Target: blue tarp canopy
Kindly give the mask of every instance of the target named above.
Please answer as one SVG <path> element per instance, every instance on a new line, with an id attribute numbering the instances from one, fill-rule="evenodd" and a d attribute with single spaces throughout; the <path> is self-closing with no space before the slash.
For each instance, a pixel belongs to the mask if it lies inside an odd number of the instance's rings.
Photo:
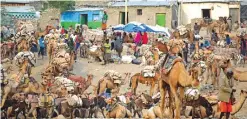
<path id="1" fill-rule="evenodd" d="M 113 30 L 121 30 L 127 32 L 140 32 L 138 31 L 145 32 L 157 32 L 155 33 L 160 32 L 167 32 L 162 30 L 164 29 L 160 29 L 155 26 L 150 26 L 142 23 L 136 22 L 131 22 L 125 25 L 123 25 L 121 24 L 113 27 Z"/>

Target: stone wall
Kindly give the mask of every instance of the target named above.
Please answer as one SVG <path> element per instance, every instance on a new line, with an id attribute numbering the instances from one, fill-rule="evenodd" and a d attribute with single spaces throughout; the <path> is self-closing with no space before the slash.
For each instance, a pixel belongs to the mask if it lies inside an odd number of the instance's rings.
<path id="1" fill-rule="evenodd" d="M 41 15 L 39 21 L 38 20 L 40 30 L 43 30 L 41 31 L 45 30 L 46 26 L 49 25 L 53 26 L 58 25 L 59 25 L 59 21 L 56 20 L 60 20 L 60 11 L 59 9 L 51 8 L 50 8 L 46 10 L 42 12 L 41 11 Z"/>
<path id="2" fill-rule="evenodd" d="M 171 28 L 172 13 L 170 7 L 162 6 L 158 7 L 128 7 L 128 22 L 136 21 L 139 22 L 149 25 L 156 25 L 156 13 L 165 13 L 166 15 L 166 27 Z M 125 8 L 123 7 L 108 7 L 110 8 L 106 8 L 106 9 L 108 16 L 108 20 L 107 24 L 108 26 L 112 25 L 116 25 L 120 24 L 120 12 L 124 12 L 125 10 Z M 137 9 L 142 9 L 142 15 L 137 15 Z"/>

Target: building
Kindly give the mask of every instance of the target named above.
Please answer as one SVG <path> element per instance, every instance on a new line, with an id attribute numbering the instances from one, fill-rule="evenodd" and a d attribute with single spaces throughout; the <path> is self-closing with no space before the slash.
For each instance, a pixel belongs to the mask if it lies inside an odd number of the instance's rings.
<path id="1" fill-rule="evenodd" d="M 135 21 L 150 25 L 158 25 L 171 28 L 171 26 L 173 18 L 177 18 L 176 17 L 172 17 L 172 15 L 176 16 L 177 15 L 171 11 L 173 11 L 171 5 L 170 6 L 171 3 L 167 1 L 148 1 L 145 0 L 141 1 L 128 1 L 127 4 L 128 8 L 126 9 L 128 10 L 127 15 L 127 22 L 130 22 Z M 108 26 L 112 25 L 125 24 L 125 2 L 112 2 L 106 10 L 108 15 L 108 23 L 107 21 Z"/>
<path id="2" fill-rule="evenodd" d="M 1 0 L 1 7 L 6 6 L 25 6 L 29 5 L 29 1 L 25 0 Z"/>
<path id="3" fill-rule="evenodd" d="M 7 13 L 11 18 L 20 19 L 32 19 L 36 18 L 36 11 L 34 7 L 32 6 L 17 6 L 19 7 L 13 6 L 4 6 L 3 9 L 5 9 Z"/>
<path id="4" fill-rule="evenodd" d="M 68 28 L 70 26 L 74 27 L 75 29 L 76 24 L 85 24 L 90 28 L 95 29 L 101 27 L 101 23 L 103 15 L 103 8 L 78 8 L 80 9 L 70 10 L 66 11 L 61 14 L 61 19 L 60 17 L 61 22 L 61 26 L 65 26 L 63 27 Z"/>
<path id="5" fill-rule="evenodd" d="M 235 22 L 240 20 L 240 0 L 180 0 L 179 5 L 179 10 L 178 14 L 179 24 L 184 25 L 191 23 L 191 20 L 195 18 L 202 18 L 206 17 L 211 18 L 217 20 L 220 18 L 218 17 L 227 17 L 232 16 L 232 20 Z"/>

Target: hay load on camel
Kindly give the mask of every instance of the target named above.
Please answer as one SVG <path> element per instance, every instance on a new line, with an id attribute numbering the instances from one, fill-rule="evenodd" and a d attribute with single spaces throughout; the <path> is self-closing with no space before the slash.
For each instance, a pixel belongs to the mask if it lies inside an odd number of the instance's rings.
<path id="1" fill-rule="evenodd" d="M 142 19 L 142 23 L 130 22 L 125 25 L 110 26 L 116 18 L 110 11 L 111 7 L 98 11 L 82 9 L 85 14 L 81 15 L 77 14 L 78 9 L 72 12 L 63 12 L 61 17 L 50 15 L 49 20 L 57 24 L 37 24 L 31 20 L 18 20 L 16 26 L 20 27 L 12 36 L 7 32 L 13 33 L 8 26 L 2 27 L 1 32 L 4 40 L 1 44 L 1 55 L 2 59 L 0 67 L 1 73 L 1 117 L 6 118 L 99 118 L 144 118 L 148 119 L 163 118 L 179 119 L 184 118 L 220 118 L 220 116 L 232 118 L 239 118 L 246 117 L 246 110 L 247 106 L 245 101 L 247 96 L 246 87 L 247 78 L 246 59 L 246 28 L 234 21 L 235 16 L 227 18 L 221 14 L 215 13 L 220 9 L 228 9 L 229 4 L 216 2 L 211 9 L 210 18 L 197 18 L 191 19 L 181 14 L 178 27 L 175 21 L 169 21 L 171 14 L 166 14 L 166 24 L 159 22 L 163 15 L 159 13 L 157 17 L 149 18 L 149 23 Z M 68 17 L 79 22 L 74 25 L 66 21 Z M 102 28 L 90 29 L 98 24 L 102 24 Z M 46 27 L 45 31 L 38 31 L 38 26 Z M 149 25 L 156 18 L 157 26 Z M 144 16 L 153 16 L 149 13 L 143 12 Z M 191 5 L 186 2 L 182 8 L 185 12 L 185 5 Z M 150 9 L 150 4 L 144 9 Z M 169 28 L 171 22 L 174 28 Z M 201 15 L 205 16 L 205 9 Z M 197 14 L 192 11 L 188 14 Z M 196 6 L 200 2 L 192 4 Z M 120 3 L 112 3 L 111 6 Z M 41 16 L 39 20 L 45 19 Z M 163 2 L 158 2 L 162 6 Z M 156 9 L 152 9 L 152 14 Z M 46 10 L 47 15 L 50 10 Z M 196 9 L 198 7 L 190 7 Z"/>

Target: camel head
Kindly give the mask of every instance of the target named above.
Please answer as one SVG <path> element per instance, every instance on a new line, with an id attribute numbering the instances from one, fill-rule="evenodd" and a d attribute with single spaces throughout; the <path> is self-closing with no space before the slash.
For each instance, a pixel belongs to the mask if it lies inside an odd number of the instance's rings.
<path id="1" fill-rule="evenodd" d="M 241 95 L 246 98 L 247 98 L 247 91 L 245 90 L 241 90 L 240 95 Z"/>
<path id="2" fill-rule="evenodd" d="M 199 72 L 200 68 L 199 67 L 195 67 L 189 70 L 189 74 L 191 75 L 192 79 L 192 83 L 190 84 L 194 87 L 197 87 L 199 84 L 200 83 L 198 77 L 199 79 Z"/>
<path id="3" fill-rule="evenodd" d="M 219 65 L 224 71 L 226 68 L 230 68 L 231 66 L 231 60 L 229 59 L 223 59 L 221 60 L 220 60 Z"/>
<path id="4" fill-rule="evenodd" d="M 89 74 L 87 75 L 88 79 L 91 79 L 92 80 L 94 76 L 93 74 Z"/>

